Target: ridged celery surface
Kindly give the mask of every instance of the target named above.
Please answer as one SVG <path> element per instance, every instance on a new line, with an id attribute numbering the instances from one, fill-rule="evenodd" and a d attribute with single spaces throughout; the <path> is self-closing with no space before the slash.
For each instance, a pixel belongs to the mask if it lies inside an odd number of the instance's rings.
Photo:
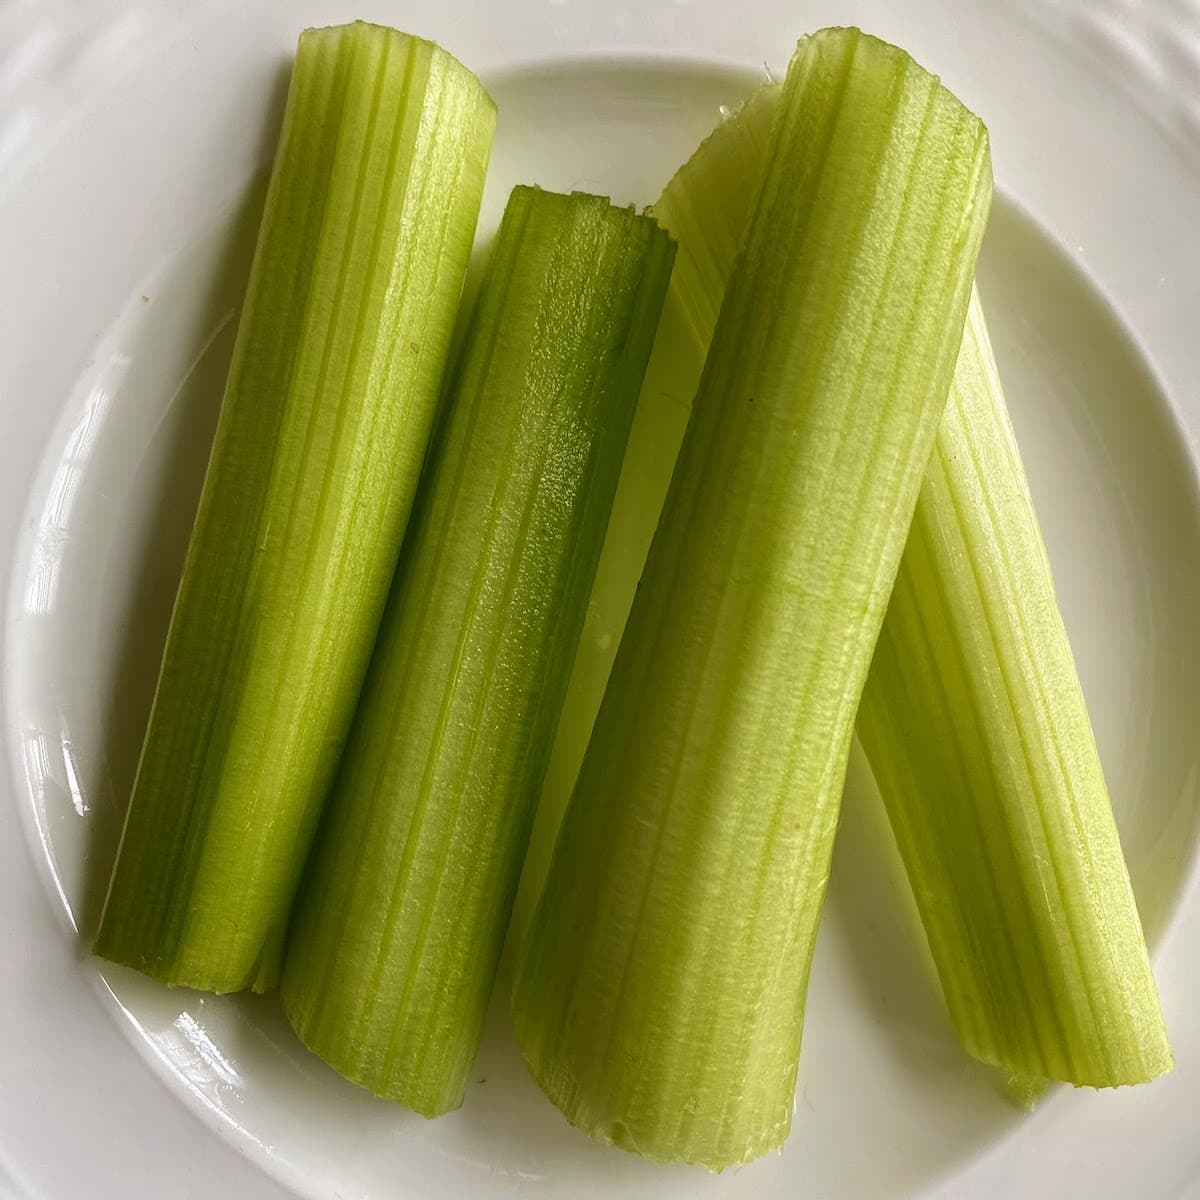
<path id="1" fill-rule="evenodd" d="M 448 397 L 449 419 L 434 451 L 335 791 L 295 912 L 282 988 L 285 1011 L 304 1043 L 350 1079 L 430 1117 L 460 1105 L 497 966 L 536 801 L 554 738 L 640 386 L 669 281 L 675 246 L 653 220 L 594 196 L 557 194 L 519 186 L 508 203 Z"/>
<path id="2" fill-rule="evenodd" d="M 671 488 L 544 889 L 518 964 L 512 1009 L 517 1034 L 533 1076 L 570 1121 L 592 1136 L 661 1160 L 697 1162 L 715 1170 L 754 1158 L 783 1143 L 791 1122 L 806 988 L 856 709 L 950 381 L 991 194 L 990 162 L 983 124 L 902 51 L 853 30 L 827 30 L 802 41 L 789 68 L 744 244 L 729 282 Z"/>
<path id="3" fill-rule="evenodd" d="M 1171 1056 L 1100 764 L 978 299 L 973 298 L 951 390 L 860 709 L 858 727 L 896 832 L 956 1030 L 969 1053 L 1025 1080 L 1020 1092 L 1030 1098 L 1036 1077 L 1101 1086 L 1143 1082 L 1171 1068 Z M 780 89 L 766 86 L 717 129 L 671 182 L 653 211 L 680 244 L 673 284 L 702 347 L 708 344 L 748 215 Z"/>
<path id="4" fill-rule="evenodd" d="M 1171 1069 L 1172 1058 L 1144 939 L 1098 754 L 978 301 L 971 308 L 955 377 L 860 710 L 859 733 L 887 807 L 958 1035 L 971 1055 L 1012 1072 L 1099 1087 L 1145 1082 Z"/>
<path id="5" fill-rule="evenodd" d="M 169 982 L 222 992 L 271 985 L 278 973 L 286 918 L 368 663 L 431 429 L 481 198 L 495 115 L 491 99 L 471 72 L 433 44 L 381 27 L 358 23 L 301 34 L 258 244 L 211 459 L 179 591 L 129 812 L 95 947 L 97 953 Z"/>

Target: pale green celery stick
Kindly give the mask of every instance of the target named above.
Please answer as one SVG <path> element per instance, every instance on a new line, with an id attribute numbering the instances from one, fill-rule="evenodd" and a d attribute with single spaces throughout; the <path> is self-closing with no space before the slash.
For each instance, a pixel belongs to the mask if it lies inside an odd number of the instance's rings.
<path id="1" fill-rule="evenodd" d="M 956 1029 L 969 1052 L 1019 1078 L 1010 1090 L 1025 1105 L 1038 1094 L 1037 1077 L 1100 1085 L 1138 1082 L 1170 1069 L 1171 1057 L 1101 770 L 980 309 L 973 300 L 954 381 L 862 706 L 858 725 L 896 831 Z M 654 212 L 680 243 L 672 290 L 685 297 L 700 345 L 707 345 L 748 216 L 779 89 L 766 86 L 716 131 L 669 184 Z"/>
<path id="2" fill-rule="evenodd" d="M 302 1041 L 349 1079 L 429 1116 L 457 1107 L 463 1098 L 508 921 L 533 812 L 555 734 L 638 394 L 671 271 L 675 245 L 651 219 L 583 194 L 567 196 L 521 187 L 510 198 L 449 393 L 448 423 L 437 441 L 331 804 L 296 906 L 282 988 L 284 1007 Z"/>
<path id="3" fill-rule="evenodd" d="M 860 710 L 859 732 L 890 816 L 958 1035 L 971 1055 L 1013 1073 L 1099 1087 L 1145 1082 L 1170 1069 L 1172 1059 L 1144 939 L 1099 758 L 978 301 L 970 309 L 956 375 Z"/>
<path id="4" fill-rule="evenodd" d="M 902 51 L 852 30 L 829 30 L 802 41 L 789 69 L 747 235 L 723 304 L 672 486 L 535 917 L 518 962 L 513 1007 L 516 1032 L 534 1077 L 572 1123 L 591 1135 L 657 1159 L 696 1162 L 717 1170 L 780 1146 L 790 1126 L 806 986 L 856 708 L 952 373 L 991 192 L 986 133 L 981 123 Z"/>
<path id="5" fill-rule="evenodd" d="M 385 28 L 359 23 L 301 34 L 252 273 L 212 455 L 175 608 L 139 770 L 95 951 L 166 981 L 220 992 L 271 985 L 278 973 L 283 929 L 310 840 L 360 691 L 425 452 L 474 231 L 494 123 L 494 105 L 474 76 L 437 46 Z"/>

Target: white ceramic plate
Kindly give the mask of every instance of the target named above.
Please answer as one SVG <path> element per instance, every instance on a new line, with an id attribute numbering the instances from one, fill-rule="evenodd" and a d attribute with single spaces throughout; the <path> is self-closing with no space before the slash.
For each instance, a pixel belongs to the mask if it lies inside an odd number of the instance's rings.
<path id="1" fill-rule="evenodd" d="M 1194 1136 L 1200 1089 L 1200 893 L 1194 883 L 1200 707 L 1200 508 L 1195 480 L 1200 414 L 1200 221 L 1200 5 L 1194 0 L 865 0 L 839 3 L 796 0 L 461 0 L 139 3 L 0 0 L 0 559 L 7 571 L 3 619 L 4 769 L 0 779 L 0 1192 L 23 1197 L 501 1197 L 773 1197 L 1200 1197 L 1200 1144 Z M 218 999 L 165 990 L 121 970 L 102 970 L 86 954 L 206 455 L 256 219 L 256 180 L 269 157 L 289 52 L 300 27 L 363 16 L 437 38 L 485 76 L 502 108 L 483 226 L 494 223 L 512 182 L 586 188 L 645 204 L 719 116 L 809 28 L 850 21 L 905 45 L 990 123 L 999 193 L 979 276 L 1148 929 L 1179 1067 L 1151 1087 L 1106 1094 L 1059 1091 L 1027 1117 L 955 1046 L 912 916 L 905 885 L 864 772 L 854 764 L 813 978 L 794 1133 L 784 1153 L 720 1178 L 652 1166 L 572 1132 L 525 1077 L 498 1003 L 464 1109 L 432 1124 L 345 1085 L 298 1047 L 270 999 Z M 596 671 L 618 635 L 599 609 L 589 624 L 581 669 Z"/>

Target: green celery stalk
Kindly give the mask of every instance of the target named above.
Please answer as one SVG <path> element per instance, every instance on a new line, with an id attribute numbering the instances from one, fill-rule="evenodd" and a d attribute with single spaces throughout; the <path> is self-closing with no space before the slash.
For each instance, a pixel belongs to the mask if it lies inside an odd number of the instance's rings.
<path id="1" fill-rule="evenodd" d="M 436 446 L 329 811 L 297 904 L 282 986 L 284 1009 L 302 1041 L 347 1078 L 430 1117 L 461 1104 L 502 946 L 534 809 L 553 742 L 640 387 L 669 280 L 675 245 L 651 219 L 592 195 L 561 195 L 519 186 L 510 197 L 450 390 L 448 422 Z"/>
<path id="2" fill-rule="evenodd" d="M 859 712 L 858 729 L 882 792 L 905 861 L 956 1030 L 969 1053 L 1017 1077 L 1021 1100 L 1029 1104 L 1041 1078 L 1104 1086 L 1145 1081 L 1170 1068 L 1170 1051 L 1103 777 L 978 299 L 974 296 L 946 409 Z M 675 302 L 690 313 L 697 345 L 707 347 L 748 216 L 780 90 L 768 85 L 716 130 L 669 184 L 653 211 L 680 244 L 672 286 Z"/>
<path id="3" fill-rule="evenodd" d="M 1171 1069 L 1172 1058 L 1144 939 L 1100 761 L 978 300 L 972 303 L 955 378 L 859 713 L 858 728 L 900 847 L 956 1032 L 969 1053 L 1008 1072 L 1099 1087 L 1145 1082 Z"/>
<path id="4" fill-rule="evenodd" d="M 361 687 L 425 453 L 474 232 L 495 118 L 494 105 L 475 77 L 439 47 L 383 27 L 357 23 L 301 34 L 252 273 L 210 463 L 169 632 L 154 704 L 95 951 L 173 984 L 223 992 L 275 982 L 292 897 Z"/>
<path id="5" fill-rule="evenodd" d="M 986 130 L 949 92 L 900 50 L 853 30 L 827 30 L 801 41 L 788 72 L 746 236 L 728 286 L 672 485 L 539 904 L 518 962 L 512 1009 L 517 1035 L 534 1077 L 569 1120 L 590 1135 L 660 1160 L 696 1162 L 717 1170 L 780 1146 L 791 1123 L 805 993 L 857 705 L 951 377 L 991 192 Z"/>

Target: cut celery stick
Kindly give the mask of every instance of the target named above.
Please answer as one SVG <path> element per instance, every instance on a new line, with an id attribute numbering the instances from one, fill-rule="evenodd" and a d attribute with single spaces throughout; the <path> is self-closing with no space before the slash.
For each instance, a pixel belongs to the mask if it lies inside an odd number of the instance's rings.
<path id="1" fill-rule="evenodd" d="M 701 1163 L 713 1170 L 746 1161 L 782 1144 L 791 1122 L 805 991 L 857 703 L 950 380 L 991 192 L 986 133 L 981 123 L 902 51 L 852 30 L 827 30 L 801 42 L 789 70 L 746 238 L 727 290 L 672 486 L 540 902 L 518 964 L 512 1007 L 517 1034 L 534 1077 L 571 1122 L 593 1136 L 658 1159 Z"/>
<path id="2" fill-rule="evenodd" d="M 1153 976 L 1099 758 L 978 300 L 971 307 L 955 378 L 861 706 L 858 729 L 895 831 L 956 1031 L 971 1055 L 1013 1073 L 1099 1087 L 1145 1082 L 1170 1069 L 1172 1060 Z"/>
<path id="3" fill-rule="evenodd" d="M 1141 1082 L 1170 1068 L 1170 1053 L 1103 778 L 978 300 L 972 306 L 947 407 L 860 710 L 859 727 L 901 847 L 955 1026 L 968 1052 L 1017 1078 L 1012 1094 L 1028 1105 L 1038 1093 L 1038 1077 L 1099 1085 Z M 780 89 L 765 86 L 715 132 L 671 182 L 653 211 L 680 243 L 672 290 L 690 314 L 698 345 L 707 347 L 748 215 Z"/>
<path id="4" fill-rule="evenodd" d="M 423 460 L 474 232 L 494 123 L 494 105 L 474 76 L 437 46 L 385 28 L 357 23 L 302 33 L 219 426 L 170 629 L 150 722 L 95 951 L 166 981 L 220 992 L 271 985 L 278 973 L 282 933 L 312 832 L 357 701 Z"/>
<path id="5" fill-rule="evenodd" d="M 532 817 L 566 690 L 640 385 L 671 272 L 675 246 L 652 220 L 591 195 L 567 196 L 520 187 L 510 197 L 450 391 L 448 423 L 435 448 L 326 821 L 297 903 L 282 987 L 285 1011 L 304 1044 L 353 1081 L 431 1117 L 460 1105 L 497 966 Z"/>

